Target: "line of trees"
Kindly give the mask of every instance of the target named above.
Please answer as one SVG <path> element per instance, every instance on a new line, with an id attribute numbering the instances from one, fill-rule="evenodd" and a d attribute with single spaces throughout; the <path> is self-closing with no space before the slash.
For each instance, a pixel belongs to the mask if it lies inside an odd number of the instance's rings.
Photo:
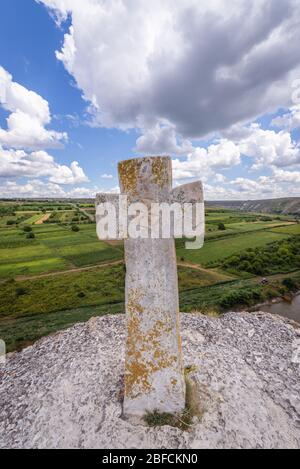
<path id="1" fill-rule="evenodd" d="M 293 236 L 293 237 L 279 241 L 274 242 L 269 244 L 264 247 L 256 248 L 250 248 L 238 254 L 231 256 L 224 261 L 222 266 L 224 269 L 233 270 L 259 275 L 266 275 L 278 272 L 290 271 L 294 269 L 300 268 L 300 236 Z"/>

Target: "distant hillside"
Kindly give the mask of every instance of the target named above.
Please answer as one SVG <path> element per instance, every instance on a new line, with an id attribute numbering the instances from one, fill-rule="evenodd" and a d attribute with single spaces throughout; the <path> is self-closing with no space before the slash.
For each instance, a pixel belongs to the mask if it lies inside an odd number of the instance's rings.
<path id="1" fill-rule="evenodd" d="M 300 197 L 296 198 L 288 198 L 274 199 L 264 200 L 232 201 L 221 201 L 207 202 L 208 206 L 220 207 L 230 209 L 253 212 L 274 213 L 283 214 L 300 215 Z"/>

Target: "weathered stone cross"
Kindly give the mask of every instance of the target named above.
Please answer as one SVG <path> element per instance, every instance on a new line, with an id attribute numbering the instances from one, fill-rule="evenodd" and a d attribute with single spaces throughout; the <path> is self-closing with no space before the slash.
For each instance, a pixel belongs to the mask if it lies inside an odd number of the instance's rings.
<path id="1" fill-rule="evenodd" d="M 185 383 L 181 349 L 177 268 L 174 235 L 166 239 L 133 239 L 118 230 L 116 239 L 125 238 L 126 282 L 126 318 L 127 328 L 125 380 L 124 415 L 128 417 L 141 418 L 148 412 L 159 411 L 157 412 L 181 413 L 185 406 Z M 184 185 L 172 190 L 172 160 L 168 157 L 146 157 L 119 162 L 119 174 L 121 194 L 127 195 L 129 203 L 142 203 L 149 207 L 153 202 L 160 203 L 164 202 L 171 203 L 178 202 L 181 206 L 185 203 L 203 203 L 203 191 L 201 182 Z M 119 211 L 119 196 L 110 194 L 97 194 L 96 205 L 111 202 Z M 203 230 L 204 214 L 201 214 L 201 230 Z M 97 222 L 100 218 L 98 213 Z"/>

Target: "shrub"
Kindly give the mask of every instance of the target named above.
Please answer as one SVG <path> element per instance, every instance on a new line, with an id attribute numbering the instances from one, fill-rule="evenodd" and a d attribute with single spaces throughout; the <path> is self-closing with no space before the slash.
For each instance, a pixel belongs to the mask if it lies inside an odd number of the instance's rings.
<path id="1" fill-rule="evenodd" d="M 16 224 L 16 221 L 14 220 L 8 220 L 6 224 L 8 225 L 6 226 L 11 226 Z"/>
<path id="2" fill-rule="evenodd" d="M 219 223 L 218 226 L 218 230 L 223 231 L 227 230 L 226 229 L 225 225 L 223 224 L 225 223 Z"/>
<path id="3" fill-rule="evenodd" d="M 233 255 L 222 261 L 222 267 L 229 269 L 233 267 L 238 271 L 245 271 L 257 275 L 266 275 L 271 273 L 284 272 L 300 267 L 300 236 L 295 236 L 284 240 L 271 243 L 259 248 L 249 248 L 237 255 Z"/>
<path id="4" fill-rule="evenodd" d="M 297 283 L 294 279 L 290 278 L 286 278 L 282 281 L 282 285 L 286 287 L 288 290 L 293 291 L 298 289 L 298 287 Z"/>
<path id="5" fill-rule="evenodd" d="M 73 232 L 79 232 L 80 230 L 80 228 L 76 225 L 72 225 L 72 228 L 71 228 Z"/>
<path id="6" fill-rule="evenodd" d="M 262 265 L 259 261 L 257 261 L 253 263 L 252 268 L 252 272 L 257 275 L 262 275 L 264 273 L 264 269 Z"/>
<path id="7" fill-rule="evenodd" d="M 27 290 L 25 288 L 19 287 L 17 288 L 16 289 L 16 295 L 17 297 L 26 295 L 27 294 Z"/>
<path id="8" fill-rule="evenodd" d="M 227 260 L 227 264 L 229 265 L 233 265 L 234 266 L 238 264 L 240 260 L 241 259 L 237 256 L 232 256 Z"/>
<path id="9" fill-rule="evenodd" d="M 35 238 L 35 234 L 33 232 L 29 232 L 26 237 L 28 239 L 34 239 Z"/>
<path id="10" fill-rule="evenodd" d="M 288 247 L 284 246 L 278 249 L 278 255 L 281 257 L 286 257 L 290 255 L 290 253 Z"/>
<path id="11" fill-rule="evenodd" d="M 242 271 L 249 272 L 251 272 L 251 265 L 249 261 L 246 260 L 244 261 L 239 265 L 239 269 Z"/>
<path id="12" fill-rule="evenodd" d="M 28 226 L 24 226 L 23 231 L 27 233 L 32 232 L 32 227 Z"/>
<path id="13" fill-rule="evenodd" d="M 261 290 L 257 289 L 242 289 L 228 293 L 222 297 L 220 304 L 223 309 L 226 309 L 240 305 L 245 305 L 249 306 L 253 303 L 261 299 Z"/>

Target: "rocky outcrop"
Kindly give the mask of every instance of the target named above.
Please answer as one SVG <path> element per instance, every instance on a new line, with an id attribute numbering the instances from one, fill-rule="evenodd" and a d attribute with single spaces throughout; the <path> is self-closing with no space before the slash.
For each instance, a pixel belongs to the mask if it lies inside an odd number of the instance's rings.
<path id="1" fill-rule="evenodd" d="M 0 448 L 290 448 L 300 448 L 300 333 L 296 325 L 278 317 L 262 313 L 230 313 L 218 318 L 211 318 L 196 314 L 183 314 L 181 318 L 185 366 L 191 367 L 191 378 L 196 386 L 200 408 L 199 417 L 193 419 L 189 432 L 168 426 L 154 428 L 133 425 L 122 418 L 124 339 L 124 316 L 107 316 L 96 318 L 44 339 L 19 353 L 9 354 L 5 367 L 0 365 Z"/>
<path id="2" fill-rule="evenodd" d="M 273 214 L 275 213 L 279 214 L 298 215 L 300 214 L 300 200 L 299 196 L 294 198 L 287 198 L 271 199 L 240 201 L 225 201 L 207 202 L 207 206 L 219 207 L 250 212 L 254 212 L 269 213 Z"/>

